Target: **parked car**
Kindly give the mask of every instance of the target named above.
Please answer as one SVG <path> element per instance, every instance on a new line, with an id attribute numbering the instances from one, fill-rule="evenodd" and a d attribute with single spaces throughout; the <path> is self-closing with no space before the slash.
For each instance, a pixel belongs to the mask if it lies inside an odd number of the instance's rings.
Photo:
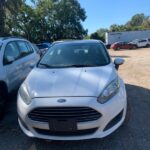
<path id="1" fill-rule="evenodd" d="M 116 43 L 115 43 L 111 45 L 111 49 L 117 50 L 124 49 L 136 49 L 137 47 L 137 45 L 133 43 L 122 42 L 118 42 Z"/>
<path id="2" fill-rule="evenodd" d="M 146 47 L 150 47 L 150 39 L 143 39 L 139 40 L 137 39 L 133 41 L 130 43 L 137 45 L 138 48 Z"/>
<path id="3" fill-rule="evenodd" d="M 20 88 L 19 87 L 26 77 L 31 70 L 31 66 L 34 66 L 37 62 L 39 60 L 39 56 L 37 54 L 34 50 L 31 43 L 28 41 L 24 39 L 12 37 L 9 37 L 5 38 L 0 38 L 0 116 L 2 116 L 3 115 L 4 105 L 6 101 L 7 95 L 18 88 Z"/>
<path id="4" fill-rule="evenodd" d="M 126 115 L 127 103 L 126 92 L 124 82 L 118 75 L 116 70 L 120 65 L 124 63 L 124 60 L 117 57 L 113 63 L 103 43 L 95 40 L 82 40 L 80 41 L 73 41 L 60 43 L 52 46 L 29 75 L 21 86 L 18 93 L 17 107 L 18 107 L 19 124 L 24 133 L 30 137 L 43 138 L 41 139 L 64 140 L 76 140 L 96 138 L 102 138 L 114 132 L 124 121 Z"/>
<path id="5" fill-rule="evenodd" d="M 36 44 L 33 44 L 33 46 L 35 50 L 37 53 L 37 55 L 38 53 L 40 57 L 43 55 L 40 49 L 38 48 Z"/>
<path id="6" fill-rule="evenodd" d="M 58 44 L 63 42 L 65 41 L 54 41 L 51 46 L 56 45 L 54 44 Z"/>
<path id="7" fill-rule="evenodd" d="M 42 44 L 37 44 L 37 46 L 40 50 L 42 55 L 44 55 L 51 46 L 51 44 L 49 43 L 40 43 Z"/>

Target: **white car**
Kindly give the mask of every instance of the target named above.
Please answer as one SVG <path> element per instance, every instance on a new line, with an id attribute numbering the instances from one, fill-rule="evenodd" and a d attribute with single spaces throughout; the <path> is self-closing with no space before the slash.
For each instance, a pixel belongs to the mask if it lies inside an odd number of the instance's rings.
<path id="1" fill-rule="evenodd" d="M 19 89 L 17 101 L 19 124 L 23 132 L 30 137 L 53 140 L 76 140 L 98 138 L 105 137 L 113 132 L 124 122 L 126 114 L 127 106 L 126 89 L 123 80 L 118 75 L 117 70 L 119 65 L 123 64 L 124 60 L 117 57 L 113 63 L 103 43 L 95 40 L 82 40 L 80 41 L 72 41 L 59 43 L 51 47 L 37 65 L 31 72 Z"/>
<path id="2" fill-rule="evenodd" d="M 3 112 L 5 101 L 6 103 L 6 97 L 8 93 L 10 93 L 18 88 L 20 88 L 19 87 L 26 77 L 31 70 L 31 66 L 33 66 L 38 62 L 39 58 L 39 56 L 35 51 L 30 42 L 24 39 L 11 37 L 7 37 L 3 38 L 0 38 L 0 115 L 1 117 Z"/>
<path id="3" fill-rule="evenodd" d="M 150 39 L 144 39 L 138 40 L 138 39 L 133 41 L 130 43 L 136 44 L 138 48 L 147 47 L 149 47 L 150 45 Z"/>

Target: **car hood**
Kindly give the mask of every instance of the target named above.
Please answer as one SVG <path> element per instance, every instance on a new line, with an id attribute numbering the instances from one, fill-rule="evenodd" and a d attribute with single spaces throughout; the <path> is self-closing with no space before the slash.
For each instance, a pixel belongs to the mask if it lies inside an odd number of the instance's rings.
<path id="1" fill-rule="evenodd" d="M 75 68 L 71 68 L 51 69 L 43 69 L 37 68 L 33 69 L 25 81 L 26 86 L 32 98 L 35 97 L 60 97 L 85 96 L 89 97 L 87 96 L 97 97 L 111 81 L 115 78 L 117 74 L 114 68 L 114 64 L 108 64 L 110 65 L 99 67 L 93 67 Z"/>

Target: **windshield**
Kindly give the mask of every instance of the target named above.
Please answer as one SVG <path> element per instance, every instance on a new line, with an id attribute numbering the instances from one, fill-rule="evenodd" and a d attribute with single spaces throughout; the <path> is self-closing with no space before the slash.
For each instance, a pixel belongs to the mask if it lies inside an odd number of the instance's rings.
<path id="1" fill-rule="evenodd" d="M 110 59 L 107 52 L 106 51 L 105 47 L 100 43 L 75 43 L 68 44 L 64 43 L 62 44 L 58 44 L 51 47 L 41 60 L 38 65 L 40 67 L 88 67 L 101 66 L 106 65 L 110 63 Z"/>

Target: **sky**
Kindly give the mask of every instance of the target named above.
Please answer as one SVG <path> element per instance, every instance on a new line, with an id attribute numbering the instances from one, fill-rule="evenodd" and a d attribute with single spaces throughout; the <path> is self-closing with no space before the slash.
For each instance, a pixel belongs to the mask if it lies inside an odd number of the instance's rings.
<path id="1" fill-rule="evenodd" d="M 78 0 L 80 3 L 82 8 L 84 8 L 86 12 L 87 18 L 83 25 L 86 30 L 87 28 L 89 32 L 88 32 L 89 34 L 95 32 L 97 29 L 102 28 L 108 28 L 113 24 L 124 24 L 134 15 L 138 13 L 144 13 L 144 14 L 149 16 L 150 14 L 150 0 Z"/>

